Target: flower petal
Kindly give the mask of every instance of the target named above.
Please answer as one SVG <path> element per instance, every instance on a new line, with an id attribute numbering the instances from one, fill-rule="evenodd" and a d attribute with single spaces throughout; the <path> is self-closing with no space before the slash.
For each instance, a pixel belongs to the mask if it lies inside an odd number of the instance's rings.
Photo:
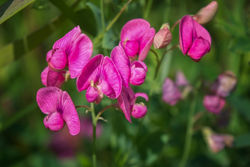
<path id="1" fill-rule="evenodd" d="M 132 40 L 132 41 L 139 40 L 144 35 L 145 31 L 150 28 L 150 25 L 146 20 L 142 19 L 135 19 L 128 21 L 123 27 L 121 31 L 121 35 L 120 36 L 122 42 Z"/>
<path id="2" fill-rule="evenodd" d="M 140 49 L 139 56 L 138 60 L 142 61 L 146 58 L 151 46 L 152 45 L 155 33 L 155 29 L 153 28 L 151 28 L 147 30 L 142 38 L 140 42 Z"/>
<path id="3" fill-rule="evenodd" d="M 130 70 L 130 61 L 128 57 L 125 53 L 122 47 L 119 45 L 120 46 L 116 46 L 112 51 L 111 54 L 111 58 L 119 72 L 123 81 L 123 85 L 124 83 L 125 87 L 127 87 L 129 86 Z"/>
<path id="4" fill-rule="evenodd" d="M 135 102 L 135 96 L 133 90 L 129 87 L 127 88 L 123 87 L 120 95 L 118 98 L 118 102 L 119 106 L 123 112 L 125 116 L 125 117 L 131 124 L 131 114 L 132 108 Z"/>
<path id="5" fill-rule="evenodd" d="M 51 113 L 47 116 L 45 117 L 43 122 L 44 122 L 45 127 L 48 128 L 53 131 L 57 131 L 63 128 L 64 122 L 62 117 L 60 113 L 58 112 L 54 112 L 52 113 Z"/>
<path id="6" fill-rule="evenodd" d="M 71 97 L 69 95 L 66 91 L 63 91 L 61 104 L 62 110 L 62 114 L 63 118 L 68 126 L 69 132 L 71 135 L 77 135 L 80 131 L 80 122 L 79 117 L 74 104 L 72 101 Z"/>
<path id="7" fill-rule="evenodd" d="M 163 85 L 163 97 L 162 97 L 164 102 L 165 102 L 172 106 L 176 104 L 181 98 L 181 93 L 178 88 L 172 80 L 168 78 L 167 77 Z"/>
<path id="8" fill-rule="evenodd" d="M 103 55 L 99 54 L 100 55 L 97 55 L 91 59 L 89 61 L 84 67 L 81 73 L 77 79 L 77 87 L 78 91 L 86 90 L 89 86 L 92 79 L 95 83 L 96 82 L 100 79 L 99 78 L 101 70 L 100 71 L 103 58 Z"/>
<path id="9" fill-rule="evenodd" d="M 133 117 L 137 119 L 141 118 L 145 116 L 147 112 L 147 107 L 143 104 L 136 104 L 133 106 L 132 115 Z"/>
<path id="10" fill-rule="evenodd" d="M 65 50 L 66 54 L 69 54 L 70 52 L 72 43 L 76 40 L 81 33 L 81 30 L 79 26 L 77 26 L 75 27 L 61 38 L 54 43 L 53 48 L 53 49 L 57 49 L 60 48 Z"/>
<path id="11" fill-rule="evenodd" d="M 220 112 L 223 108 L 225 104 L 225 100 L 224 99 L 219 97 L 220 96 L 212 95 L 208 95 L 204 97 L 203 102 L 204 107 L 210 112 L 214 113 L 215 114 L 219 114 Z"/>
<path id="12" fill-rule="evenodd" d="M 194 20 L 193 19 L 194 26 L 196 33 L 197 38 L 200 37 L 201 37 L 206 40 L 208 41 L 210 47 L 211 45 L 211 37 L 208 31 L 201 25 Z"/>
<path id="13" fill-rule="evenodd" d="M 187 54 L 195 61 L 200 61 L 201 58 L 208 52 L 209 52 L 210 48 L 209 42 L 201 37 L 197 37 L 199 38 L 195 39 L 192 45 Z"/>
<path id="14" fill-rule="evenodd" d="M 48 66 L 48 70 L 45 70 L 44 70 L 42 74 L 44 78 L 46 75 L 45 71 L 46 72 L 47 71 L 47 75 L 46 86 L 51 86 L 62 87 L 60 86 L 64 83 L 65 79 L 65 73 L 66 72 L 62 71 L 59 72 L 51 70 Z"/>
<path id="15" fill-rule="evenodd" d="M 51 51 L 50 50 L 47 54 L 47 61 L 50 65 L 52 67 L 58 70 L 61 70 L 65 68 L 67 64 L 67 56 L 64 50 L 59 48 L 60 49 L 55 49 Z"/>
<path id="16" fill-rule="evenodd" d="M 138 92 L 139 93 L 135 93 L 135 98 L 140 97 L 144 98 L 147 102 L 149 99 L 146 93 Z"/>
<path id="17" fill-rule="evenodd" d="M 43 87 L 45 88 L 41 88 L 37 91 L 36 100 L 39 107 L 44 114 L 49 114 L 53 112 L 56 112 L 59 104 L 60 97 L 62 93 L 62 92 L 59 88 L 55 87 Z"/>
<path id="18" fill-rule="evenodd" d="M 131 72 L 130 83 L 134 85 L 139 85 L 143 84 L 146 78 L 147 68 L 146 64 L 141 61 L 134 61 L 131 66 Z"/>
<path id="19" fill-rule="evenodd" d="M 120 95 L 122 88 L 122 80 L 118 71 L 112 60 L 108 57 L 104 57 L 104 58 L 102 66 L 102 80 L 104 80 L 104 83 L 107 82 L 108 86 L 104 86 L 104 88 L 109 88 L 107 89 L 103 89 L 103 86 L 101 86 L 103 93 L 110 98 L 114 99 L 118 97 Z"/>
<path id="20" fill-rule="evenodd" d="M 180 48 L 183 53 L 183 54 L 187 54 L 187 53 L 193 42 L 194 29 L 194 25 L 192 17 L 188 15 L 187 15 L 183 17 L 180 22 L 179 29 L 179 38 Z"/>
<path id="21" fill-rule="evenodd" d="M 87 35 L 83 34 L 81 34 L 77 39 L 77 41 L 73 44 L 68 60 L 69 58 L 69 69 L 71 77 L 71 78 L 75 78 L 79 76 L 84 66 L 86 65 L 92 54 L 93 49 L 93 45 L 91 41 Z"/>

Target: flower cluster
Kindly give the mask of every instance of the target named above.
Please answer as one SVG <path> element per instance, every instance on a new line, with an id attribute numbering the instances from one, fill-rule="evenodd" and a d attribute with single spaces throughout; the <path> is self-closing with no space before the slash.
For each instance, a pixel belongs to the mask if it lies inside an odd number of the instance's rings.
<path id="1" fill-rule="evenodd" d="M 142 19 L 135 19 L 126 23 L 122 29 L 119 45 L 113 48 L 110 57 L 99 54 L 91 58 L 92 55 L 93 45 L 91 41 L 86 35 L 82 33 L 79 26 L 75 27 L 63 37 L 55 42 L 51 50 L 47 54 L 47 59 L 48 65 L 41 74 L 41 78 L 42 82 L 45 87 L 38 90 L 37 95 L 37 103 L 42 112 L 47 115 L 44 119 L 44 126 L 53 131 L 57 131 L 63 128 L 65 121 L 71 135 L 77 135 L 80 131 L 80 121 L 75 107 L 68 93 L 60 89 L 61 85 L 70 77 L 72 79 L 76 78 L 76 85 L 79 92 L 86 89 L 86 98 L 89 103 L 99 103 L 105 94 L 109 99 L 117 99 L 118 105 L 123 112 L 127 120 L 131 123 L 131 115 L 135 118 L 142 118 L 147 112 L 147 107 L 142 103 L 135 103 L 138 96 L 142 97 L 148 102 L 148 96 L 144 93 L 134 93 L 130 85 L 140 85 L 144 83 L 147 71 L 147 67 L 143 60 L 145 59 L 152 44 L 155 32 L 154 28 L 151 28 L 149 23 Z"/>
<path id="2" fill-rule="evenodd" d="M 226 102 L 225 99 L 235 87 L 237 82 L 236 76 L 231 72 L 229 71 L 227 71 L 219 75 L 215 82 L 213 84 L 211 90 L 211 94 L 204 97 L 203 102 L 204 105 L 207 110 L 215 114 L 219 114 L 220 112 L 223 108 Z"/>

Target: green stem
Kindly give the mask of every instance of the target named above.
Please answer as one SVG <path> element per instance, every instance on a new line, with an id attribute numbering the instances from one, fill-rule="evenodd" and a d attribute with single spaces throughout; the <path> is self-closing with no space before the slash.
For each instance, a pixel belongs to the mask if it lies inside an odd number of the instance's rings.
<path id="1" fill-rule="evenodd" d="M 124 5 L 119 12 L 111 21 L 102 33 L 101 33 L 96 37 L 94 41 L 94 45 L 96 45 L 99 41 L 100 40 L 102 39 L 105 33 L 109 30 L 110 30 L 113 25 L 118 19 L 125 10 L 129 4 L 132 0 L 128 0 L 127 3 L 124 4 Z"/>
<path id="2" fill-rule="evenodd" d="M 93 167 L 96 167 L 96 124 L 97 124 L 95 112 L 94 105 L 94 103 L 91 103 L 91 111 L 92 119 L 93 133 L 93 151 L 92 155 Z"/>
<path id="3" fill-rule="evenodd" d="M 144 18 L 147 18 L 150 12 L 153 0 L 148 0 L 148 1 L 144 15 Z"/>
<path id="4" fill-rule="evenodd" d="M 180 163 L 179 167 L 185 167 L 187 162 L 190 151 L 191 144 L 192 140 L 193 130 L 193 125 L 194 121 L 193 117 L 195 110 L 196 104 L 196 100 L 197 102 L 195 95 L 196 97 L 196 93 L 195 93 L 193 101 L 191 105 L 188 117 L 187 131 L 186 132 L 185 143 L 183 155 Z"/>
<path id="5" fill-rule="evenodd" d="M 150 50 L 155 56 L 157 63 L 158 64 L 160 60 L 159 59 L 158 53 L 153 49 L 150 49 Z"/>

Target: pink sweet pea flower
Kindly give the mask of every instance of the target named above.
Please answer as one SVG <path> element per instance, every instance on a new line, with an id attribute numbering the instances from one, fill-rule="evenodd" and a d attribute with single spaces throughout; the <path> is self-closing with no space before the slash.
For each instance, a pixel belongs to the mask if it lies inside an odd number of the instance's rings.
<path id="1" fill-rule="evenodd" d="M 204 97 L 203 102 L 204 107 L 210 112 L 214 113 L 215 114 L 219 114 L 220 112 L 223 108 L 225 104 L 225 100 L 222 98 L 218 96 L 214 95 L 208 95 Z"/>
<path id="2" fill-rule="evenodd" d="M 80 121 L 77 112 L 73 103 L 68 93 L 56 87 L 46 87 L 38 90 L 36 98 L 39 107 L 44 114 L 47 114 L 43 121 L 46 128 L 48 128 L 53 131 L 57 131 L 63 128 L 64 123 L 65 121 L 68 127 L 70 135 L 77 135 L 80 131 Z"/>
<path id="3" fill-rule="evenodd" d="M 55 42 L 52 49 L 47 54 L 47 61 L 51 70 L 57 71 L 58 70 L 62 70 L 67 67 L 68 67 L 70 74 L 71 78 L 75 78 L 79 76 L 83 68 L 88 61 L 92 54 L 93 46 L 91 41 L 88 36 L 82 33 L 81 34 L 81 30 L 79 26 L 78 26 L 74 28 L 63 37 Z"/>
<path id="4" fill-rule="evenodd" d="M 146 78 L 147 68 L 146 64 L 141 61 L 134 61 L 131 65 L 131 74 L 130 83 L 133 85 L 139 85 L 143 84 Z"/>
<path id="5" fill-rule="evenodd" d="M 150 28 L 150 25 L 146 20 L 142 19 L 134 19 L 129 21 L 123 26 L 120 37 L 121 41 L 121 45 L 124 49 L 125 53 L 130 57 L 134 57 L 137 55 L 139 55 L 139 60 L 142 61 L 145 59 L 151 46 L 153 42 L 153 37 L 154 39 L 155 32 L 154 28 Z"/>
<path id="6" fill-rule="evenodd" d="M 108 57 L 104 57 L 103 55 L 97 55 L 90 60 L 83 69 L 80 75 L 77 79 L 77 85 L 78 91 L 80 91 L 87 90 L 86 97 L 89 102 L 98 101 L 102 98 L 104 94 L 110 98 L 115 99 L 120 95 L 122 87 L 122 80 L 118 71 L 112 60 Z M 89 88 L 92 87 L 94 88 Z"/>
<path id="7" fill-rule="evenodd" d="M 198 62 L 204 55 L 210 51 L 211 43 L 211 39 L 210 35 L 206 29 L 204 28 L 191 17 L 192 16 L 186 15 L 181 19 L 179 27 L 179 38 L 180 48 L 183 53 L 183 54 L 187 54 L 193 60 Z"/>
<path id="8" fill-rule="evenodd" d="M 182 86 L 186 86 L 189 85 L 189 84 L 183 72 L 179 71 L 176 73 L 176 85 L 180 87 Z"/>
<path id="9" fill-rule="evenodd" d="M 134 94 L 133 90 L 129 87 L 125 88 L 124 86 L 122 90 L 122 91 L 119 97 L 118 98 L 118 104 L 121 109 L 122 110 L 124 114 L 126 119 L 131 123 L 131 115 L 135 118 L 141 118 L 145 116 L 147 112 L 147 110 L 146 106 L 142 103 L 138 104 L 139 103 L 134 103 L 136 102 L 136 98 L 140 96 L 141 97 L 148 101 L 148 96 L 144 93 L 138 93 Z"/>
<path id="10" fill-rule="evenodd" d="M 214 84 L 213 83 L 212 89 L 216 94 L 222 97 L 227 97 L 233 90 L 236 86 L 237 82 L 237 79 L 234 73 L 230 71 L 227 71 L 219 75 L 217 79 Z"/>
<path id="11" fill-rule="evenodd" d="M 166 79 L 163 85 L 163 95 L 162 97 L 163 101 L 167 103 L 172 106 L 176 104 L 181 98 L 181 93 L 178 88 L 177 86 L 171 79 L 167 78 Z"/>

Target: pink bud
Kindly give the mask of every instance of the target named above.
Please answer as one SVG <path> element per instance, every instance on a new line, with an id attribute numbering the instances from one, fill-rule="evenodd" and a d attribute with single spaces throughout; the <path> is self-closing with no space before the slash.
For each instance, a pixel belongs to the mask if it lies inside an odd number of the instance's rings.
<path id="1" fill-rule="evenodd" d="M 220 96 L 212 95 L 208 95 L 204 97 L 203 104 L 208 111 L 213 113 L 215 114 L 219 114 L 220 112 L 223 108 L 225 104 L 225 100 L 224 99 L 219 97 Z"/>
<path id="2" fill-rule="evenodd" d="M 169 29 L 169 24 L 163 24 L 161 28 L 155 35 L 153 42 L 155 48 L 158 49 L 166 47 L 171 41 L 172 39 L 172 35 Z"/>
<path id="3" fill-rule="evenodd" d="M 235 87 L 237 83 L 237 79 L 235 75 L 231 71 L 227 71 L 219 75 L 217 79 L 213 85 L 212 88 L 212 90 L 216 92 L 217 95 L 224 97 L 228 96 L 232 91 Z"/>
<path id="4" fill-rule="evenodd" d="M 144 83 L 146 76 L 147 71 L 147 67 L 146 64 L 141 61 L 134 61 L 131 66 L 131 74 L 130 83 L 134 85 L 140 85 Z"/>
<path id="5" fill-rule="evenodd" d="M 136 104 L 133 106 L 132 115 L 133 117 L 137 119 L 141 118 L 145 116 L 147 112 L 147 108 L 143 103 L 141 104 Z"/>
<path id="6" fill-rule="evenodd" d="M 213 1 L 206 6 L 199 10 L 198 13 L 192 18 L 195 20 L 200 24 L 205 24 L 212 20 L 214 17 L 217 11 L 218 7 L 218 3 L 215 1 Z"/>

